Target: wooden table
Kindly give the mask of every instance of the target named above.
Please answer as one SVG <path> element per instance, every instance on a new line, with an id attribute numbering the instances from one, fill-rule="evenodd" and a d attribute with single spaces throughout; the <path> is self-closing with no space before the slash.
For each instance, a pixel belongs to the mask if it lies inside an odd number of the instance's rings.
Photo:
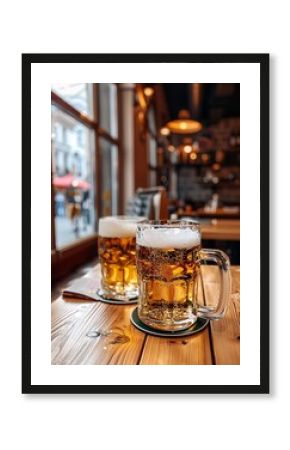
<path id="1" fill-rule="evenodd" d="M 202 331 L 192 336 L 184 338 L 162 338 L 150 336 L 136 329 L 130 322 L 131 311 L 137 306 L 110 305 L 99 302 L 73 299 L 65 299 L 58 297 L 52 304 L 52 342 L 51 346 L 52 354 L 52 364 L 57 365 L 81 364 L 160 365 L 211 365 L 215 364 L 236 365 L 240 363 L 239 293 L 240 279 L 240 269 L 236 265 L 232 269 L 232 291 L 229 308 L 224 318 L 218 321 L 212 321 L 209 326 Z M 213 304 L 217 295 L 219 275 L 217 267 L 213 266 L 202 266 L 206 303 Z M 84 276 L 72 282 L 71 286 L 95 290 L 99 284 L 99 266 L 97 265 Z"/>
<path id="2" fill-rule="evenodd" d="M 217 219 L 213 219 L 206 222 L 201 222 L 200 225 L 202 234 L 202 238 L 206 240 L 217 240 L 236 241 L 240 241 L 240 220 L 229 220 Z"/>

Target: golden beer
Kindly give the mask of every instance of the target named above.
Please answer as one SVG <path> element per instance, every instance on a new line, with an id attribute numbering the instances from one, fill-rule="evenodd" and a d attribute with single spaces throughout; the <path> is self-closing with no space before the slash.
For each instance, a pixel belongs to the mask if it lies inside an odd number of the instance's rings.
<path id="1" fill-rule="evenodd" d="M 197 320 L 196 302 L 199 265 L 200 235 L 198 230 L 194 229 L 170 226 L 154 227 L 139 225 L 137 233 L 137 265 L 140 294 L 138 308 L 138 315 L 141 321 L 154 328 L 173 331 L 188 328 Z"/>
<path id="2" fill-rule="evenodd" d="M 101 218 L 99 222 L 99 255 L 101 267 L 101 277 L 102 295 L 106 298 L 120 300 L 128 300 L 136 298 L 138 294 L 136 263 L 136 233 L 137 221 L 143 219 L 132 217 L 120 216 L 110 217 Z"/>

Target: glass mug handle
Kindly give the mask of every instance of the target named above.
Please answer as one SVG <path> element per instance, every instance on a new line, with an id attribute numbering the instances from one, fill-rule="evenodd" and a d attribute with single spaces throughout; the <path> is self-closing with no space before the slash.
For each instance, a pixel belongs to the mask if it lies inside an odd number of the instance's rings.
<path id="1" fill-rule="evenodd" d="M 220 292 L 218 300 L 216 307 L 208 306 L 199 306 L 198 311 L 198 316 L 204 318 L 215 320 L 223 317 L 226 311 L 229 301 L 230 294 L 231 290 L 231 285 L 230 262 L 228 256 L 220 250 L 210 249 L 201 249 L 199 253 L 200 258 L 199 261 L 208 261 L 216 263 L 218 265 L 220 273 Z"/>

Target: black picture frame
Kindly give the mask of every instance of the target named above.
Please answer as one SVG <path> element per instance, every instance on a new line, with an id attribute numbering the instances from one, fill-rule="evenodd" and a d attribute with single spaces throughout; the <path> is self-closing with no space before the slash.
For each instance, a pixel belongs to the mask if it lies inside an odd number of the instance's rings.
<path id="1" fill-rule="evenodd" d="M 269 393 L 269 58 L 269 54 L 234 54 L 229 54 L 22 54 L 22 61 L 22 393 L 45 394 L 63 393 L 72 394 L 184 394 L 248 394 Z M 248 63 L 260 64 L 260 151 L 260 179 L 260 316 L 260 384 L 256 385 L 176 385 L 172 386 L 150 385 L 32 385 L 31 380 L 31 65 L 35 63 L 144 63 Z"/>

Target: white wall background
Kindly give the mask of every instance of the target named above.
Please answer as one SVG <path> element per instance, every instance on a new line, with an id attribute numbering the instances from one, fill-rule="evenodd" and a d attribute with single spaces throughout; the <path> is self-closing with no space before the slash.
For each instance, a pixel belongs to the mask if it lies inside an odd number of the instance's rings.
<path id="1" fill-rule="evenodd" d="M 287 279 L 289 275 L 287 256 L 289 245 L 287 241 L 289 225 L 287 218 L 289 183 L 289 87 L 290 73 L 288 49 L 289 44 L 287 1 L 257 2 L 245 0 L 239 4 L 224 0 L 194 3 L 186 0 L 178 4 L 169 0 L 165 2 L 147 1 L 138 3 L 126 0 L 105 2 L 64 0 L 52 0 L 48 2 L 11 0 L 2 5 L 0 34 L 1 50 L 1 104 L 0 108 L 1 144 L 1 266 L 1 399 L 0 405 L 2 412 L 0 442 L 5 450 L 18 448 L 43 449 L 131 448 L 146 449 L 160 446 L 174 449 L 189 446 L 220 449 L 271 448 L 281 442 L 288 442 L 289 361 L 288 324 L 290 298 Z M 21 52 L 166 52 L 271 52 L 271 144 L 272 200 L 271 223 L 272 238 L 271 251 L 272 266 L 271 347 L 271 396 L 204 396 L 75 396 L 21 396 L 20 353 L 21 311 L 20 250 L 21 200 L 20 196 L 21 96 Z"/>

